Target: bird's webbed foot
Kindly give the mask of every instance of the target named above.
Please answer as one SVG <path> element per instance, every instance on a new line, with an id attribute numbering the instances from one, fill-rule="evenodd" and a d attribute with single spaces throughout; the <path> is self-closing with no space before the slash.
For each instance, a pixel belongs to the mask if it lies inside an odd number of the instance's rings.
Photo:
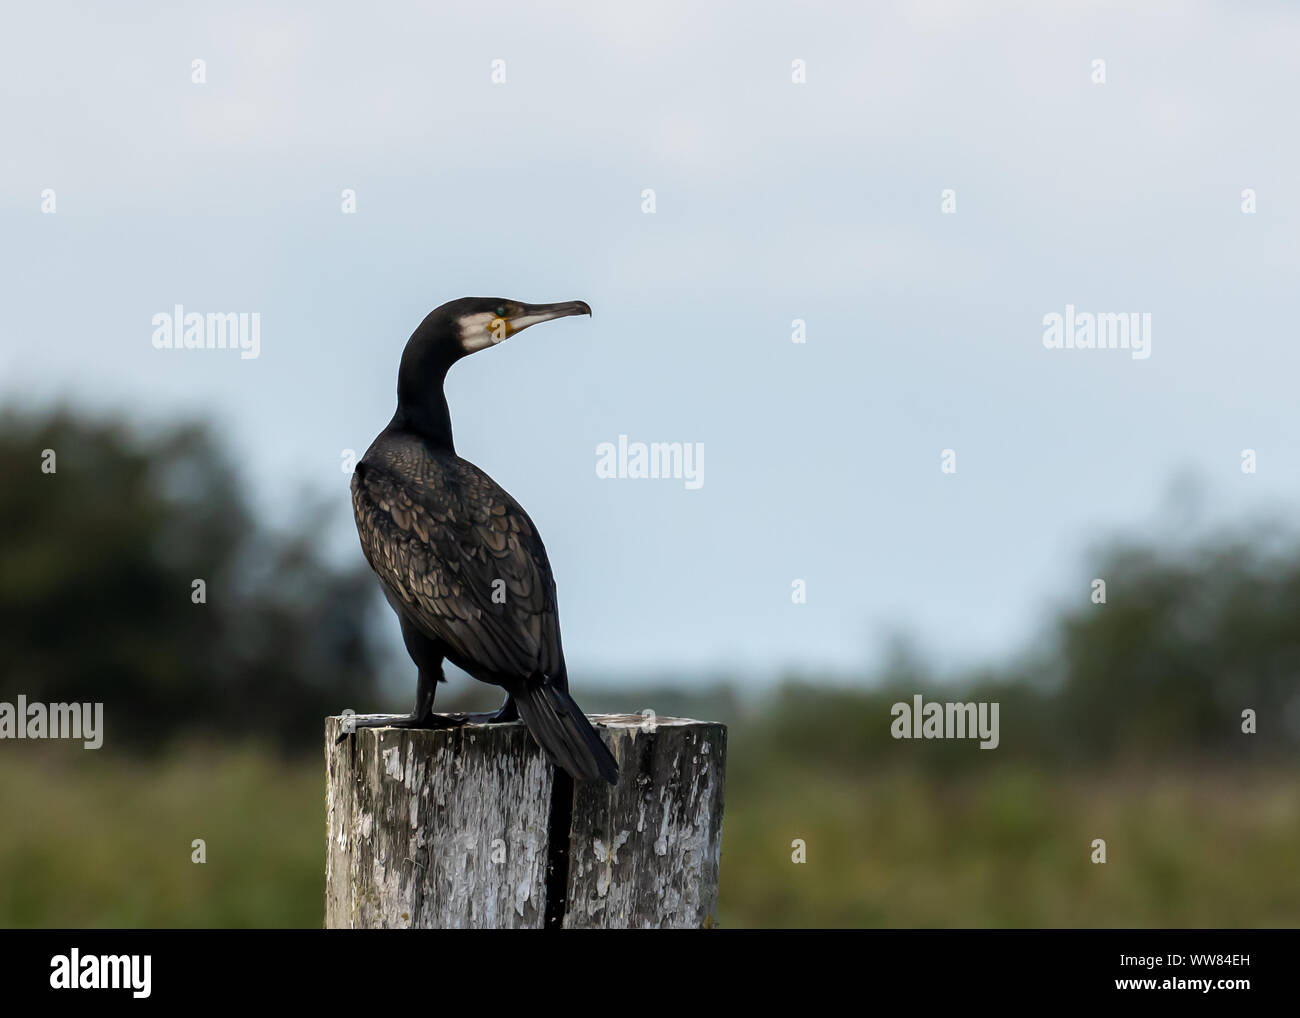
<path id="1" fill-rule="evenodd" d="M 495 712 L 471 713 L 463 715 L 466 724 L 482 724 L 509 723 L 519 720 L 519 715 L 512 696 L 507 696 L 505 702 Z"/>

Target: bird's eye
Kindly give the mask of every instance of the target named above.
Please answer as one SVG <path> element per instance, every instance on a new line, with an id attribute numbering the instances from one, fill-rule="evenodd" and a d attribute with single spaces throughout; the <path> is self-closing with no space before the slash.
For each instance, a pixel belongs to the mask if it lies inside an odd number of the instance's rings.
<path id="1" fill-rule="evenodd" d="M 506 311 L 506 307 L 503 305 L 497 307 L 496 312 L 497 317 L 505 317 Z"/>

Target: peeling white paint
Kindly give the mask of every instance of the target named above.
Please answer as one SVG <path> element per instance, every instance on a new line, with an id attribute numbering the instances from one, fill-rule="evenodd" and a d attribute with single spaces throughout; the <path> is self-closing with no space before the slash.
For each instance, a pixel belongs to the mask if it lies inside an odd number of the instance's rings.
<path id="1" fill-rule="evenodd" d="M 654 843 L 654 850 L 657 855 L 662 856 L 666 855 L 668 849 L 670 825 L 669 827 L 670 805 L 666 800 L 664 804 L 663 816 L 659 836 Z"/>

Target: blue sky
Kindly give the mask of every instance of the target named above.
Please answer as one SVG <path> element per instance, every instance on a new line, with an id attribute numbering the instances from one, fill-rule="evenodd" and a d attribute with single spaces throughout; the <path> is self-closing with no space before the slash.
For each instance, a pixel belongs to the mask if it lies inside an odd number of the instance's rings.
<path id="1" fill-rule="evenodd" d="M 401 345 L 428 309 L 467 293 L 591 303 L 595 317 L 545 324 L 458 365 L 447 384 L 460 453 L 486 469 L 529 510 L 548 544 L 559 587 L 566 650 L 574 675 L 728 673 L 759 684 L 788 669 L 854 675 L 875 661 L 896 629 L 945 668 L 999 657 L 1033 641 L 1051 605 L 1088 598 L 1089 546 L 1118 531 L 1173 536 L 1186 524 L 1183 478 L 1197 478 L 1204 519 L 1232 520 L 1294 504 L 1300 494 L 1295 320 L 1300 9 L 1284 4 L 612 4 L 472 5 L 223 4 L 218 8 L 49 4 L 12 11 L 0 42 L 1 96 L 0 392 L 9 400 L 129 411 L 157 429 L 194 414 L 210 417 L 229 441 L 262 513 L 290 527 L 303 489 L 337 497 L 336 527 L 319 538 L 341 562 L 359 557 L 340 456 L 364 449 L 391 415 Z M 174 306 L 261 314 L 261 357 L 152 348 L 151 317 Z M 1152 314 L 1152 355 L 1043 348 L 1043 315 L 1078 309 Z M 596 446 L 624 434 L 634 441 L 704 443 L 705 485 L 596 477 Z M 1258 473 L 1241 473 L 1242 449 L 1257 449 Z M 342 189 L 356 190 L 357 214 L 340 212 Z M 791 604 L 792 580 L 807 581 L 807 604 Z M 957 473 L 939 471 L 944 448 L 957 451 Z M 807 343 L 790 342 L 793 319 L 807 321 Z M 956 191 L 957 214 L 941 213 L 943 189 Z M 791 83 L 793 60 L 806 60 L 807 83 Z M 206 84 L 191 82 L 192 60 L 206 61 Z M 656 213 L 642 213 L 642 189 L 655 189 Z M 506 83 L 492 84 L 492 60 L 505 60 Z M 54 189 L 58 211 L 41 213 L 43 190 Z M 1245 188 L 1256 191 L 1257 212 L 1242 214 Z"/>

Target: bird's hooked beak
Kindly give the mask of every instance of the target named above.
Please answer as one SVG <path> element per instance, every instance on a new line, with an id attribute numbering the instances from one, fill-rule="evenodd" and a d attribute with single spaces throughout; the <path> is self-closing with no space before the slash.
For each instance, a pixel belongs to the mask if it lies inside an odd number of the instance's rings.
<path id="1" fill-rule="evenodd" d="M 518 333 L 534 324 L 568 316 L 593 314 L 590 307 L 585 301 L 569 301 L 547 304 L 520 304 L 517 311 L 495 319 L 490 323 L 489 328 L 494 334 L 502 334 L 501 339 Z"/>
<path id="2" fill-rule="evenodd" d="M 544 304 L 526 304 L 504 299 L 483 298 L 474 300 L 480 309 L 485 302 L 490 309 L 474 310 L 462 314 L 458 321 L 460 350 L 464 355 L 495 345 L 535 324 L 558 318 L 582 314 L 591 315 L 591 307 L 585 301 L 572 301 Z"/>

